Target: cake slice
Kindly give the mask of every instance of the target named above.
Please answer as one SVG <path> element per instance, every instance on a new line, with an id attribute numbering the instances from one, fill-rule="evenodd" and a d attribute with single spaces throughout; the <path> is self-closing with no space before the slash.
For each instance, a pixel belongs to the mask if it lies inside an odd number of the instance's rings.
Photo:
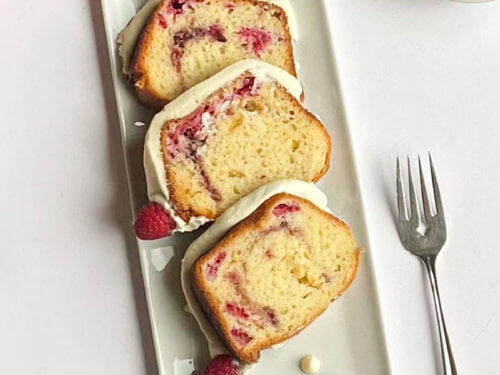
<path id="1" fill-rule="evenodd" d="M 348 226 L 331 214 L 317 207 L 308 200 L 290 194 L 280 193 L 266 200 L 249 216 L 230 230 L 216 245 L 197 260 L 192 269 L 192 289 L 206 315 L 232 355 L 244 363 L 252 363 L 258 360 L 260 351 L 282 342 L 298 333 L 320 315 L 330 303 L 341 295 L 354 279 L 358 264 L 358 251 L 353 237 Z"/>
<path id="2" fill-rule="evenodd" d="M 187 89 L 211 76 L 225 67 L 246 58 L 260 59 L 283 68 L 291 74 L 296 75 L 291 38 L 287 14 L 283 8 L 266 1 L 246 0 L 162 0 L 150 15 L 138 41 L 129 67 L 129 78 L 141 102 L 154 109 L 159 109 L 174 99 Z M 132 38 L 125 33 L 121 38 L 122 43 Z M 128 55 L 121 46 L 120 51 L 123 57 Z M 133 30 L 141 22 L 135 22 Z"/>
<path id="3" fill-rule="evenodd" d="M 246 60 L 235 64 L 196 86 L 168 105 L 153 120 L 147 133 L 145 145 L 145 165 L 149 199 L 163 207 L 176 223 L 174 231 L 188 231 L 196 229 L 205 222 L 213 220 L 240 198 L 267 183 L 278 179 L 291 178 L 314 182 L 320 179 L 328 169 L 331 146 L 329 136 L 323 124 L 302 105 L 299 99 L 302 91 L 300 84 L 294 77 L 279 68 L 257 60 Z"/>

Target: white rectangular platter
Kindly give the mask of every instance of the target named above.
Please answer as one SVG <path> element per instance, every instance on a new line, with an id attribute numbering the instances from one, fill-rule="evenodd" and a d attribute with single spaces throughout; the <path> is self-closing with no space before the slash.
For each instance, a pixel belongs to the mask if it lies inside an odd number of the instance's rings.
<path id="1" fill-rule="evenodd" d="M 330 208 L 350 225 L 359 244 L 365 248 L 356 279 L 344 296 L 332 304 L 328 310 L 299 335 L 291 339 L 280 349 L 264 351 L 260 362 L 252 372 L 261 375 L 274 375 L 278 372 L 289 375 L 301 374 L 298 363 L 302 355 L 313 354 L 321 359 L 321 374 L 340 375 L 390 375 L 383 332 L 363 212 L 347 124 L 344 116 L 325 6 L 322 0 L 291 0 L 298 19 L 300 39 L 296 46 L 296 56 L 301 68 L 299 72 L 306 95 L 306 104 L 310 110 L 320 116 L 332 137 L 333 145 L 330 170 L 318 185 L 328 196 Z M 179 234 L 167 239 L 151 242 L 138 242 L 143 275 L 160 375 L 191 375 L 183 370 L 184 360 L 192 359 L 197 371 L 209 360 L 206 345 L 196 322 L 184 309 L 185 303 L 180 284 L 180 261 L 189 243 L 201 233 L 199 232 L 188 234 Z M 102 0 L 102 5 L 126 162 L 132 205 L 135 213 L 146 200 L 145 178 L 142 163 L 143 142 L 146 128 L 133 125 L 139 121 L 148 124 L 153 114 L 140 106 L 121 73 L 121 63 L 117 54 L 116 41 L 118 34 L 133 16 L 144 0 Z M 164 270 L 158 271 L 151 262 L 153 249 L 171 245 L 175 253 Z"/>

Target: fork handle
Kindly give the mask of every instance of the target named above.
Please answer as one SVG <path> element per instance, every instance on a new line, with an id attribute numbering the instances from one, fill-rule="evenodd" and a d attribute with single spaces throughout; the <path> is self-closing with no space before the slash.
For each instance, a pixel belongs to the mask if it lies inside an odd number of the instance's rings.
<path id="1" fill-rule="evenodd" d="M 446 327 L 441 304 L 435 268 L 436 256 L 430 256 L 422 258 L 422 259 L 427 269 L 433 295 L 434 304 L 440 339 L 442 359 L 443 361 L 444 375 L 457 375 L 457 372 L 449 338 Z"/>

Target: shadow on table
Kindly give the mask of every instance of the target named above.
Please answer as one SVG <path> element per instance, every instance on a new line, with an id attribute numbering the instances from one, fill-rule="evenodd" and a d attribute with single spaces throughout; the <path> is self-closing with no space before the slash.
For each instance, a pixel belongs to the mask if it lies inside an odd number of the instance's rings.
<path id="1" fill-rule="evenodd" d="M 93 0 L 88 0 L 91 10 L 91 14 L 95 37 L 96 50 L 98 55 L 105 109 L 107 117 L 108 131 L 109 160 L 111 173 L 110 180 L 115 186 L 113 197 L 109 210 L 111 218 L 120 228 L 125 237 L 132 285 L 141 337 L 146 374 L 158 375 L 153 340 L 150 325 L 146 299 L 143 286 L 139 255 L 136 240 L 130 228 L 131 214 L 124 160 L 121 156 L 123 154 L 120 130 L 118 117 L 107 48 L 101 5 L 99 1 Z"/>

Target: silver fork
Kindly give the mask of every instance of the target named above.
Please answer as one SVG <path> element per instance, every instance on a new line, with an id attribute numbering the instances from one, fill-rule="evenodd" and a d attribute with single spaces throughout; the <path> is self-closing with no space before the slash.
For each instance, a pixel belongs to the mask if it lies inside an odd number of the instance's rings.
<path id="1" fill-rule="evenodd" d="M 401 241 L 405 249 L 422 260 L 426 267 L 431 285 L 440 339 L 443 365 L 445 375 L 457 375 L 456 368 L 441 306 L 435 267 L 437 256 L 446 241 L 446 227 L 442 201 L 431 156 L 429 155 L 435 208 L 435 212 L 432 212 L 431 206 L 423 174 L 420 157 L 418 158 L 421 190 L 423 207 L 423 218 L 417 199 L 411 171 L 410 159 L 408 157 L 409 197 L 409 209 L 407 206 L 403 186 L 399 158 L 397 160 L 397 191 L 398 213 L 398 230 Z"/>

